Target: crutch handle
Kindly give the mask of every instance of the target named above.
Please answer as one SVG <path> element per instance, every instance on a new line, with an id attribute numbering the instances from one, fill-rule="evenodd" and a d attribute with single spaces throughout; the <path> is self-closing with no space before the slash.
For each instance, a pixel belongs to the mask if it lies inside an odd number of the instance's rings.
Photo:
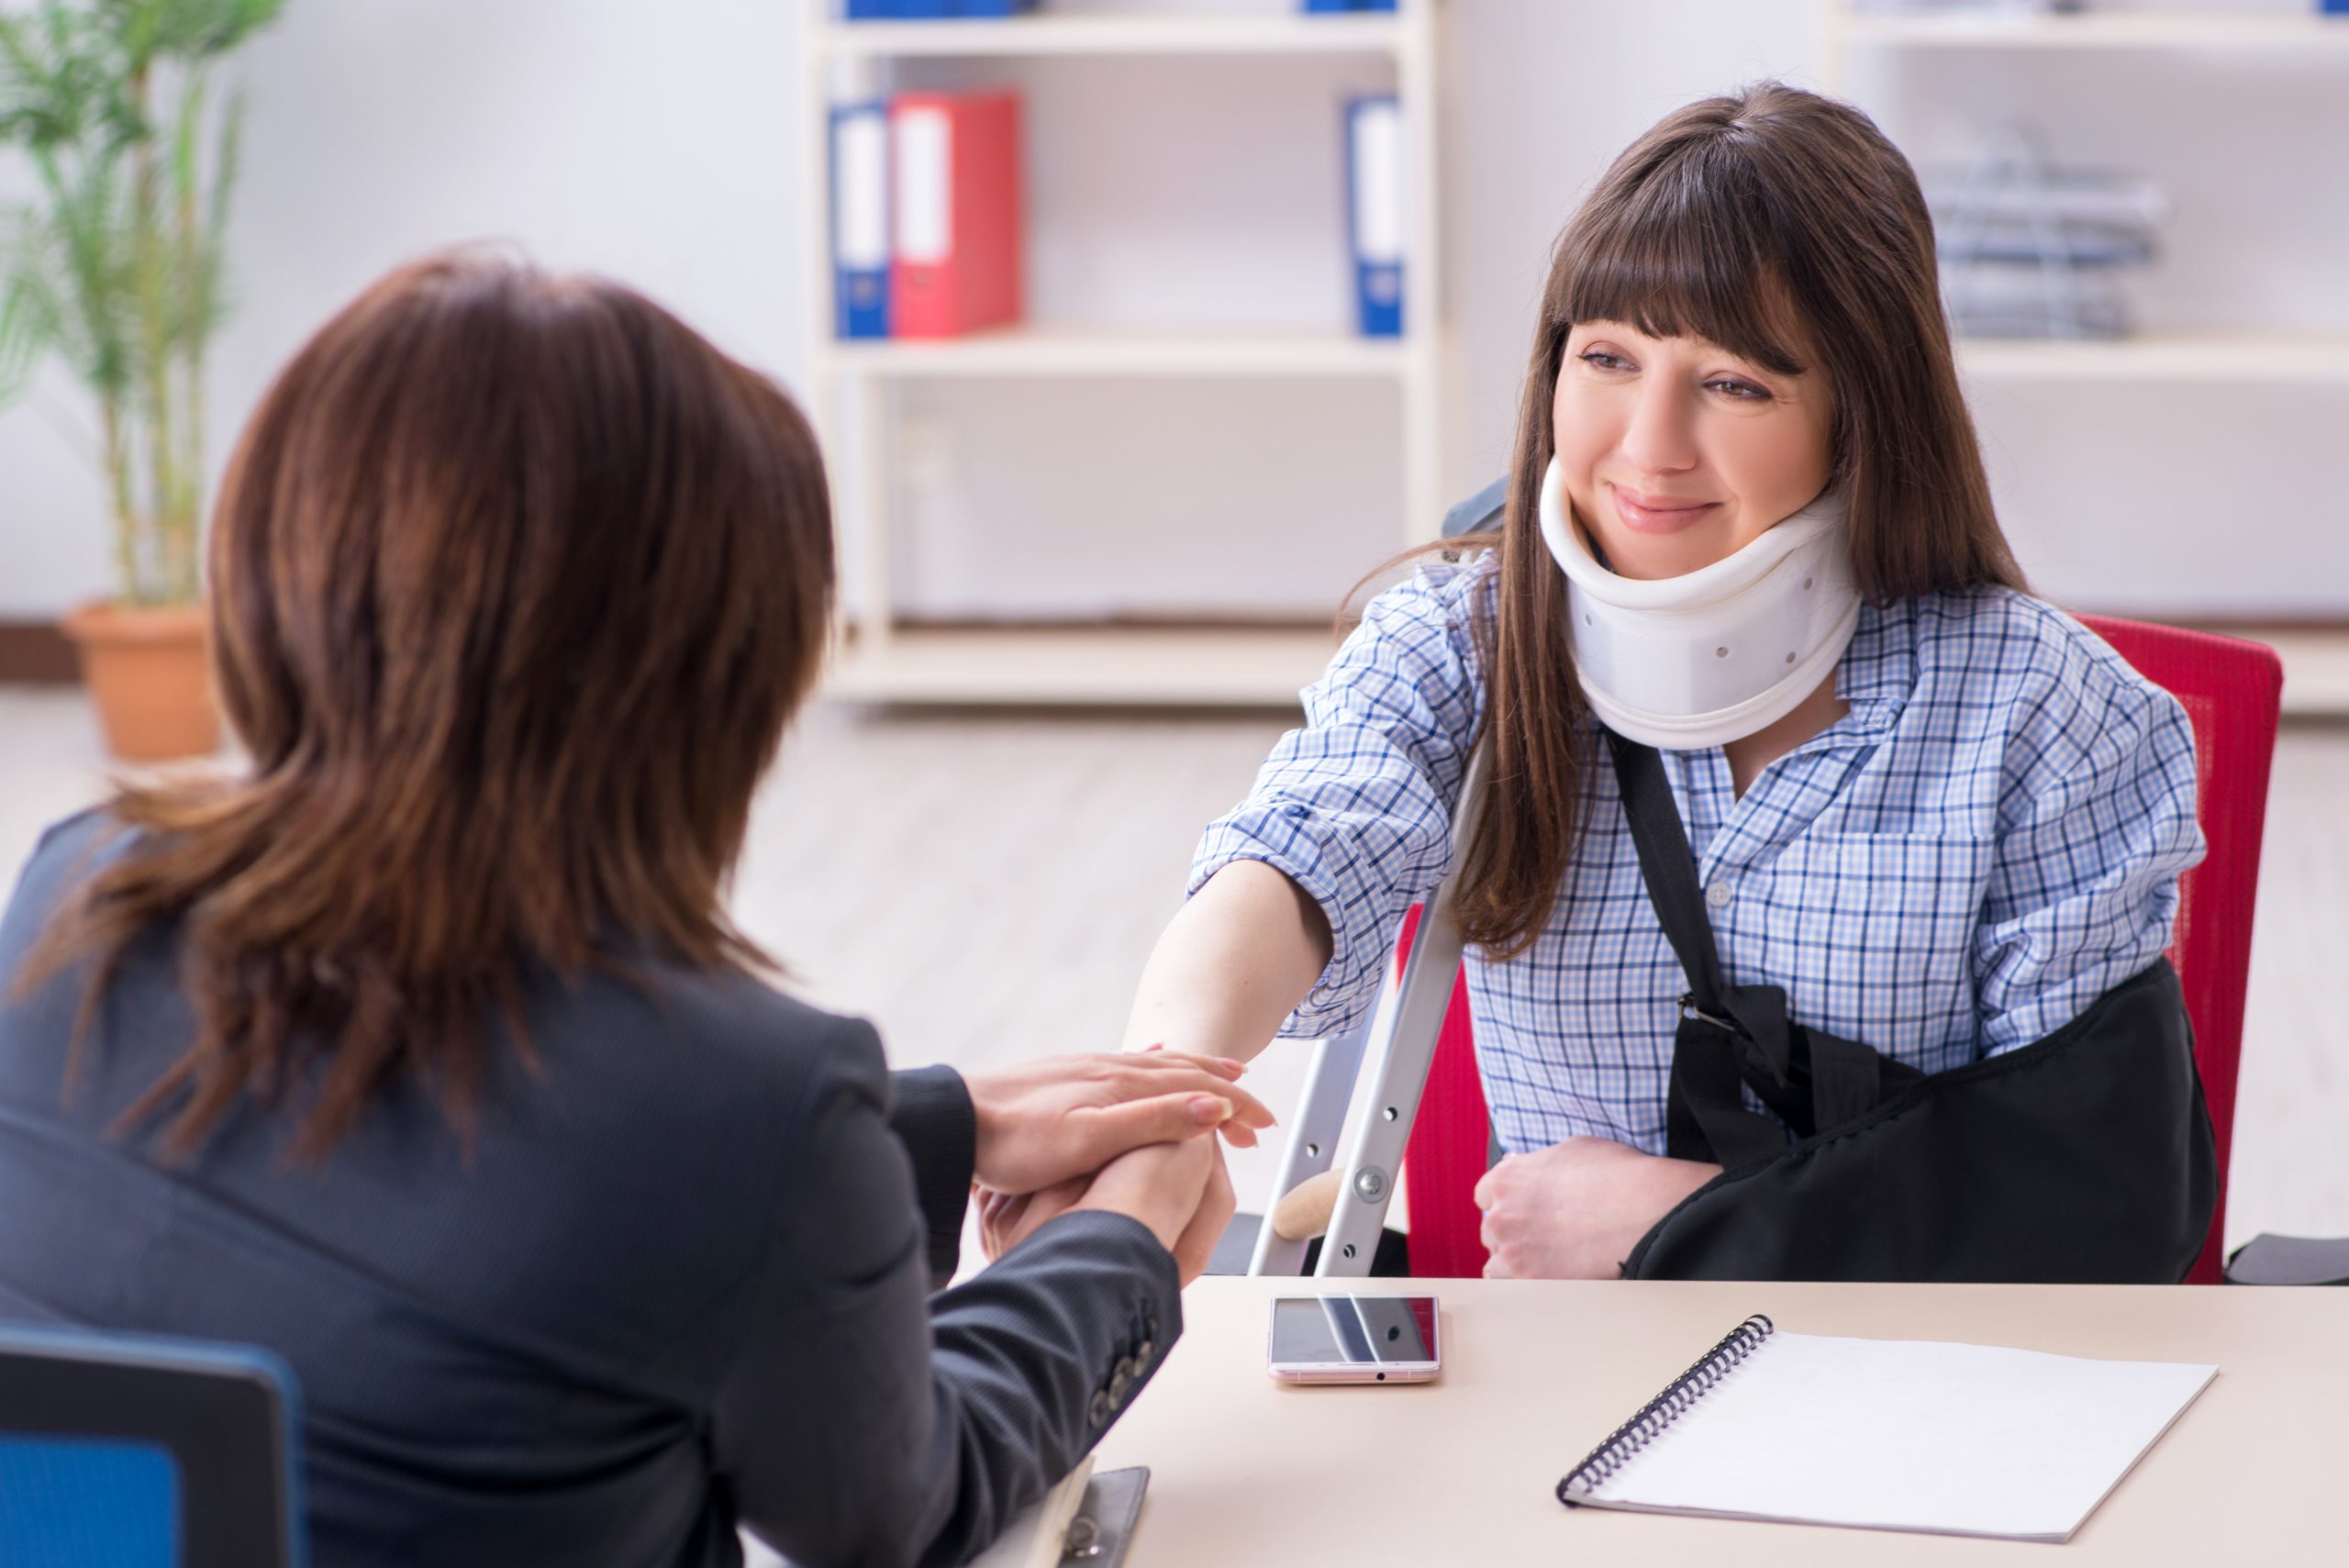
<path id="1" fill-rule="evenodd" d="M 1275 1234 L 1284 1240 L 1299 1241 L 1326 1233 L 1338 1198 L 1342 1173 L 1333 1169 L 1308 1178 L 1280 1198 L 1274 1207 L 1269 1221 Z"/>

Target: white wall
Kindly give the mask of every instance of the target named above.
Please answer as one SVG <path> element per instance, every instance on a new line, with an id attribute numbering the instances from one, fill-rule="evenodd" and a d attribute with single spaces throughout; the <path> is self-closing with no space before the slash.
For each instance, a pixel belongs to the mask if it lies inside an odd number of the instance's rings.
<path id="1" fill-rule="evenodd" d="M 613 0 L 293 0 L 280 27 L 250 46 L 243 72 L 250 105 L 244 173 L 231 238 L 239 314 L 220 339 L 212 369 L 217 471 L 234 430 L 278 366 L 328 315 L 392 264 L 439 245 L 485 238 L 517 241 L 547 263 L 609 271 L 668 303 L 734 353 L 786 378 L 800 361 L 799 250 L 794 244 L 793 88 L 798 78 L 796 12 L 782 0 L 672 0 L 659 6 Z M 23 406 L 0 416 L 0 618 L 45 616 L 107 587 L 100 497 L 58 422 Z M 66 387 L 55 400 L 79 424 L 89 423 Z"/>
<path id="2" fill-rule="evenodd" d="M 441 242 L 502 236 L 551 263 L 612 272 L 666 301 L 729 350 L 792 382 L 803 359 L 796 136 L 800 6 L 793 0 L 293 1 L 286 22 L 249 54 L 250 151 L 234 239 L 241 308 L 214 363 L 218 446 L 301 337 L 386 265 Z M 907 602 L 932 614 L 1318 612 L 1400 537 L 1385 390 L 1097 384 L 925 390 L 907 410 L 946 439 L 900 507 Z M 1037 314 L 1063 318 L 1315 324 L 1341 303 L 1334 101 L 1382 77 L 1364 62 L 1052 61 L 987 70 L 1027 85 L 1037 132 L 1030 243 Z M 2339 384 L 2292 388 L 1978 387 L 1976 403 L 2004 515 L 2043 590 L 2087 606 L 2189 614 L 2349 615 L 2349 498 L 2332 456 L 2349 403 Z M 1853 91 L 1920 161 L 1957 155 L 2003 113 L 2031 106 L 2075 157 L 2146 162 L 2170 178 L 2177 212 L 2169 256 L 2138 291 L 2149 325 L 2312 323 L 2349 333 L 2349 200 L 2322 148 L 2349 145 L 2349 72 L 2339 59 L 2245 53 L 2090 56 L 1862 58 Z M 1659 116 L 1688 99 L 1768 73 L 1808 79 L 1808 0 L 1449 0 L 1443 138 L 1448 313 L 1458 341 L 1448 471 L 1463 494 L 1501 466 L 1548 242 L 1609 156 Z M 55 383 L 0 420 L 0 618 L 49 615 L 106 586 L 98 497 L 69 432 L 88 424 L 72 387 Z M 2243 485 L 2297 499 L 2285 506 L 2246 501 Z M 990 429 L 1047 432 L 1017 447 Z M 2215 523 L 2236 549 L 2206 548 Z"/>

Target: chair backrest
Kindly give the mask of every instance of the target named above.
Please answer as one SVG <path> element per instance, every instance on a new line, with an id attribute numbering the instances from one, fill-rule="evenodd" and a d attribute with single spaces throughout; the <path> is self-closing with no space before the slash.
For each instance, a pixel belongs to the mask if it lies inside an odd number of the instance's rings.
<path id="1" fill-rule="evenodd" d="M 306 1559 L 300 1514 L 293 1377 L 276 1359 L 244 1348 L 143 1336 L 0 1325 L 0 1562 L 11 1568 L 297 1568 Z"/>
<path id="2" fill-rule="evenodd" d="M 2278 728 L 2283 669 L 2275 651 L 2262 644 L 2187 629 L 2086 615 L 2080 618 L 2144 676 L 2178 699 L 2194 728 L 2198 768 L 2197 816 L 2209 844 L 2206 859 L 2182 876 L 2170 956 L 2180 978 L 2196 1038 L 2196 1056 L 2216 1136 L 2220 1195 L 2210 1234 L 2189 1282 L 2215 1284 L 2221 1280 L 2226 1193 L 2256 890 L 2273 755 Z"/>
<path id="3" fill-rule="evenodd" d="M 2216 1136 L 2221 1195 L 2210 1234 L 2188 1281 L 2215 1284 L 2221 1279 L 2225 1203 L 2254 909 L 2272 759 L 2277 729 L 2282 673 L 2276 653 L 2265 645 L 2187 629 L 2105 617 L 2079 617 L 2144 676 L 2177 697 L 2194 729 L 2198 763 L 2198 816 L 2210 847 L 2206 860 L 2182 876 L 2170 958 L 2179 973 L 2196 1039 L 2197 1059 Z M 1489 1133 L 1475 1055 L 1464 975 L 1456 984 L 1405 1158 L 1412 1269 L 1430 1278 L 1481 1275 L 1486 1259 L 1472 1191 L 1486 1167 Z M 1406 950 L 1418 920 L 1416 908 L 1405 922 L 1400 944 Z"/>

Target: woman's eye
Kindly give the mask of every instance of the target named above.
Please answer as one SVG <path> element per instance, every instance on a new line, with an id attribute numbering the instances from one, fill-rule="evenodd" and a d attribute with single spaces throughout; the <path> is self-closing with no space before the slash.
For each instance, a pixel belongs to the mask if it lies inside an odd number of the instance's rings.
<path id="1" fill-rule="evenodd" d="M 1706 384 L 1709 386 L 1727 389 L 1733 400 L 1757 401 L 1769 399 L 1770 395 L 1766 390 L 1747 383 L 1727 379 L 1720 379 Z"/>
<path id="2" fill-rule="evenodd" d="M 1595 368 L 1609 370 L 1625 367 L 1626 362 L 1618 356 L 1600 350 L 1588 350 L 1578 356 L 1584 362 L 1593 364 Z"/>

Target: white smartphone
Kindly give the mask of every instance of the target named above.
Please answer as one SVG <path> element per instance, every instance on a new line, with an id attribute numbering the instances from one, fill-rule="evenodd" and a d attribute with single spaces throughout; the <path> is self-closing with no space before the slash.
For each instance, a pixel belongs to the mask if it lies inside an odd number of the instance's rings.
<path id="1" fill-rule="evenodd" d="M 1279 1381 L 1300 1384 L 1419 1383 L 1435 1379 L 1441 1364 L 1439 1305 L 1432 1296 L 1331 1296 L 1279 1297 L 1273 1302 L 1268 1356 L 1270 1375 Z"/>

